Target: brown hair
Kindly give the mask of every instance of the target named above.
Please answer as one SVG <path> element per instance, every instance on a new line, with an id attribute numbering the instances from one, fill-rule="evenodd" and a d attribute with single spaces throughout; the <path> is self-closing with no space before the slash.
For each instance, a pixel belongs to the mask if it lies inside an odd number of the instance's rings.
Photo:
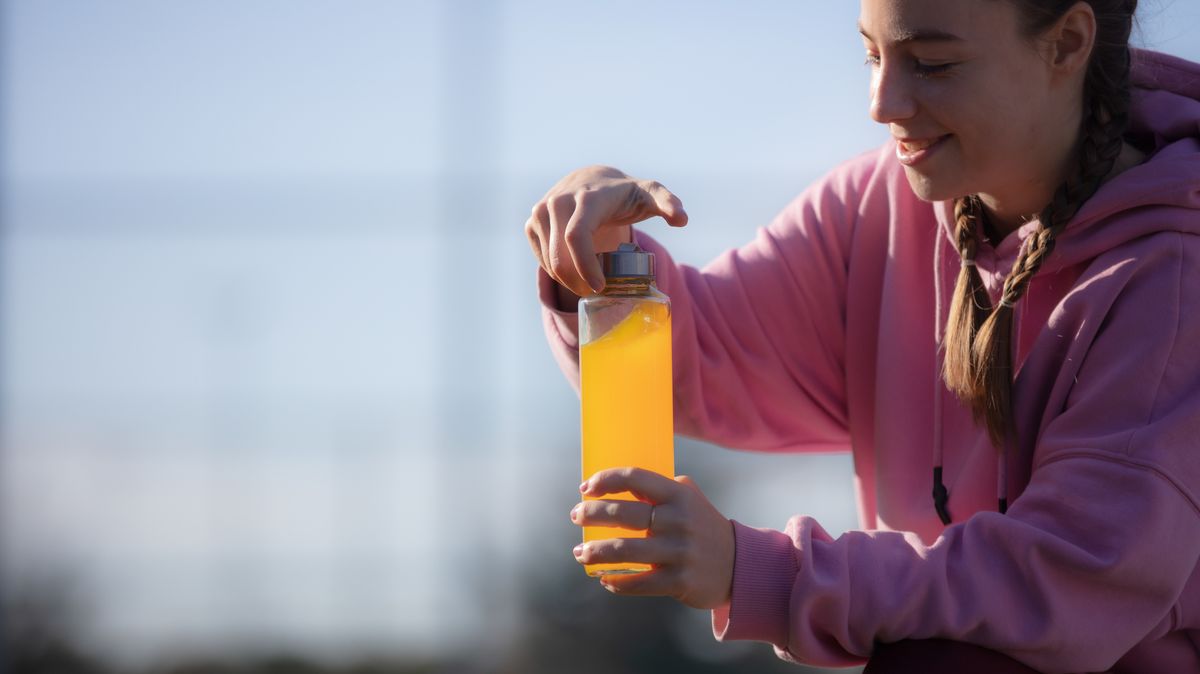
<path id="1" fill-rule="evenodd" d="M 1039 214 L 1040 228 L 1024 245 L 1003 285 L 1000 301 L 994 308 L 974 263 L 977 244 L 976 226 L 985 215 L 978 196 L 965 196 L 955 200 L 956 246 L 964 263 L 957 280 L 946 329 L 943 377 L 947 387 L 971 408 L 976 422 L 985 425 L 993 444 L 999 447 L 1012 426 L 1011 391 L 1013 373 L 1011 336 L 1013 307 L 1023 296 L 1030 281 L 1053 250 L 1058 235 L 1112 169 L 1122 149 L 1122 137 L 1128 123 L 1130 54 L 1128 41 L 1138 0 L 1089 0 L 1097 21 L 1097 35 L 1084 80 L 1083 113 L 1076 149 L 1076 160 L 1066 181 L 1057 188 L 1049 204 Z M 1036 36 L 1064 14 L 1078 0 L 1008 0 L 1018 6 L 1027 35 Z"/>

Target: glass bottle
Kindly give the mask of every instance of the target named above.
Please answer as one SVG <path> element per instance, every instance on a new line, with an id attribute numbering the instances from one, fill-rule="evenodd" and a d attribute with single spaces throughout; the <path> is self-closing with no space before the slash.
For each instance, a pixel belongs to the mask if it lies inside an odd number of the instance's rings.
<path id="1" fill-rule="evenodd" d="M 606 282 L 603 292 L 579 301 L 581 390 L 582 476 L 585 480 L 602 469 L 631 466 L 647 469 L 669 477 L 674 477 L 671 336 L 671 312 L 669 298 L 655 287 L 654 255 L 631 243 L 624 243 L 615 251 L 599 255 Z M 583 541 L 646 537 L 646 531 L 610 527 L 586 526 L 583 532 Z M 645 563 L 587 564 L 584 569 L 592 576 L 641 572 L 652 568 Z M 637 500 L 627 492 L 600 497 L 615 500 Z"/>

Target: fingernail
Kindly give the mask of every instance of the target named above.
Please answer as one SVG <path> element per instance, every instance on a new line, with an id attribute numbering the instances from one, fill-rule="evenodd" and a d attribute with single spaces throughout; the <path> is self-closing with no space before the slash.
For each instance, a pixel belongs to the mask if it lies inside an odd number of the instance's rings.
<path id="1" fill-rule="evenodd" d="M 606 286 L 606 282 L 603 278 L 599 279 L 594 278 L 589 280 L 589 284 L 594 292 L 598 294 L 602 292 Z"/>
<path id="2" fill-rule="evenodd" d="M 583 553 L 583 545 L 581 544 L 573 547 L 573 554 L 577 559 L 581 557 Z"/>
<path id="3" fill-rule="evenodd" d="M 582 493 L 586 493 L 588 486 L 588 482 L 584 482 L 580 484 L 579 491 Z"/>
<path id="4" fill-rule="evenodd" d="M 577 520 L 579 513 L 580 509 L 580 505 L 578 504 L 570 511 L 570 518 L 573 522 Z"/>

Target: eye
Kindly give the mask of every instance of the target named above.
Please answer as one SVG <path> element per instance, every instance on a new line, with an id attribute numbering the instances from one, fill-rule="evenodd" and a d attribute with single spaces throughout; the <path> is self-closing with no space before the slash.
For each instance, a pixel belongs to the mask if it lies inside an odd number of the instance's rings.
<path id="1" fill-rule="evenodd" d="M 931 64 L 922 62 L 914 59 L 913 64 L 914 71 L 917 76 L 921 78 L 929 78 L 944 74 L 948 72 L 958 64 L 953 62 L 947 63 L 939 63 Z M 865 57 L 864 64 L 870 67 L 875 68 L 881 66 L 881 55 L 877 53 L 867 52 Z"/>
<path id="2" fill-rule="evenodd" d="M 914 67 L 916 73 L 919 77 L 926 78 L 948 73 L 957 63 L 926 64 L 916 60 Z"/>

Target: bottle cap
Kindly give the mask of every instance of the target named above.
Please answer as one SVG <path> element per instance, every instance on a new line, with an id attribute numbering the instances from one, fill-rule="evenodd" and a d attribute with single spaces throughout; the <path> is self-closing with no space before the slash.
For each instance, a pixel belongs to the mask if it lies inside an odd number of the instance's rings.
<path id="1" fill-rule="evenodd" d="M 654 279 L 655 273 L 654 254 L 643 250 L 634 243 L 621 243 L 617 250 L 599 254 L 601 267 L 606 278 L 622 278 L 637 277 Z"/>

